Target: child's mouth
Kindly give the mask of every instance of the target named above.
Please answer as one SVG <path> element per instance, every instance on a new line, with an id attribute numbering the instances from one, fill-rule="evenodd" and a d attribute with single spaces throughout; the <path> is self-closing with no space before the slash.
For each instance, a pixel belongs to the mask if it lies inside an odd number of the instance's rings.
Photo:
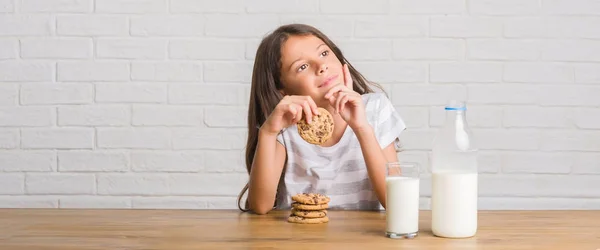
<path id="1" fill-rule="evenodd" d="M 319 87 L 320 88 L 325 87 L 330 85 L 335 81 L 333 80 L 337 79 L 338 75 L 336 74 L 337 75 L 333 75 L 327 78 Z"/>

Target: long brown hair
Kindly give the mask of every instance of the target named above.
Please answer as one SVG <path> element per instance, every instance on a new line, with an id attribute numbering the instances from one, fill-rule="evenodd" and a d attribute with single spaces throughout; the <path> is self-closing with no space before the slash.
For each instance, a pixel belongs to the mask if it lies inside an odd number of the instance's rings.
<path id="1" fill-rule="evenodd" d="M 248 136 L 246 146 L 245 159 L 248 175 L 250 173 L 258 141 L 258 136 L 259 128 L 266 120 L 272 111 L 283 97 L 279 90 L 284 88 L 281 79 L 281 48 L 290 36 L 303 36 L 312 35 L 322 40 L 332 51 L 341 62 L 343 64 L 347 64 L 353 81 L 353 90 L 360 94 L 371 93 L 375 91 L 368 85 L 374 86 L 379 89 L 383 89 L 377 84 L 368 82 L 365 77 L 356 70 L 347 60 L 343 55 L 341 51 L 329 38 L 317 29 L 311 26 L 303 24 L 288 24 L 278 28 L 270 34 L 263 38 L 257 50 L 252 75 L 251 89 L 248 113 Z M 247 199 L 243 209 L 241 205 L 242 197 L 249 187 L 247 183 L 238 196 L 237 202 L 239 210 L 246 211 L 250 210 Z M 282 178 L 280 178 L 277 190 L 278 195 L 282 187 Z M 281 177 L 282 177 L 286 170 L 283 170 Z"/>

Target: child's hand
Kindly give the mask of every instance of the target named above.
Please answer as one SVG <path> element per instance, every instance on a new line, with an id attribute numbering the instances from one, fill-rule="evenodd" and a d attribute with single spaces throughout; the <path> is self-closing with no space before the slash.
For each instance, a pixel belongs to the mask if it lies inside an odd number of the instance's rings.
<path id="1" fill-rule="evenodd" d="M 340 114 L 340 115 L 348 124 L 353 130 L 364 126 L 368 124 L 366 119 L 364 106 L 361 95 L 353 90 L 353 83 L 351 75 L 346 64 L 343 65 L 344 84 L 340 84 L 333 87 L 326 93 L 325 97 L 335 109 L 335 112 Z"/>
<path id="2" fill-rule="evenodd" d="M 312 122 L 312 115 L 318 115 L 317 105 L 310 96 L 285 96 L 278 104 L 260 129 L 269 134 L 278 134 L 281 130 L 299 122 L 305 114 L 307 123 Z"/>

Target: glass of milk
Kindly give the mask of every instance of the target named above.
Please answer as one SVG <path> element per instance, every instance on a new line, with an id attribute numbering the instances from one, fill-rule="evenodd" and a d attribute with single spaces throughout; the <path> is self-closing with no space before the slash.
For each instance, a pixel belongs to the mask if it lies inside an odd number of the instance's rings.
<path id="1" fill-rule="evenodd" d="M 419 215 L 419 163 L 396 162 L 386 163 L 386 236 L 390 238 L 412 238 L 416 237 L 418 233 Z"/>

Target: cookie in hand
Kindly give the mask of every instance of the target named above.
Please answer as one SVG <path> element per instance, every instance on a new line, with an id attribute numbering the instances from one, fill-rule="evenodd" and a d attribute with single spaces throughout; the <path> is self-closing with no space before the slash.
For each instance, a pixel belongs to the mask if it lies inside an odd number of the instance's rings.
<path id="1" fill-rule="evenodd" d="M 332 136 L 334 127 L 333 116 L 326 109 L 318 107 L 319 115 L 313 115 L 311 124 L 307 124 L 305 117 L 300 120 L 297 125 L 298 131 L 301 137 L 306 141 L 311 144 L 320 145 L 326 142 Z"/>

